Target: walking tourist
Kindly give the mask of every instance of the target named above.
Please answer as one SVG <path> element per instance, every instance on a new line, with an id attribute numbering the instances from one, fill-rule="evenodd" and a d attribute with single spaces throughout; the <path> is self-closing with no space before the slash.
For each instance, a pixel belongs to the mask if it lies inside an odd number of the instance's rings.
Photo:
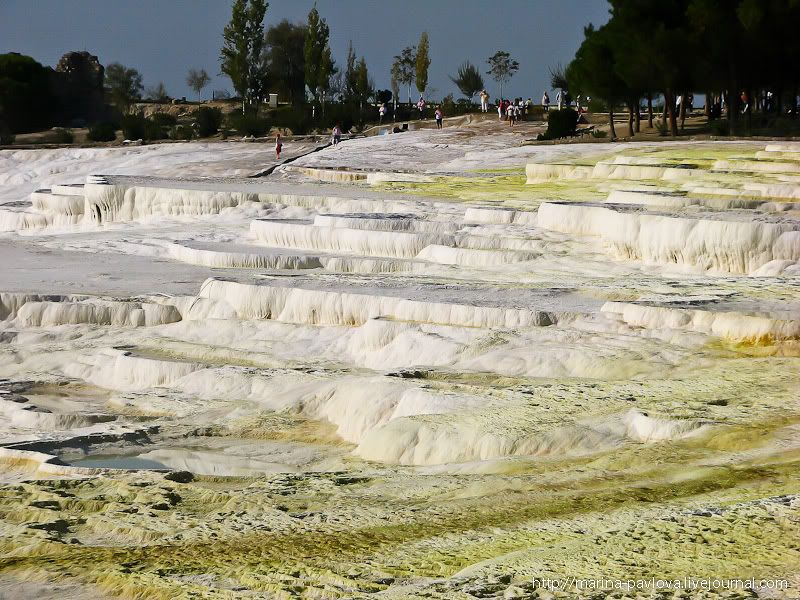
<path id="1" fill-rule="evenodd" d="M 424 113 L 426 106 L 426 104 L 424 99 L 421 95 L 420 98 L 418 102 L 417 103 L 417 107 L 419 111 L 419 118 L 422 119 L 424 118 Z"/>
<path id="2" fill-rule="evenodd" d="M 442 129 L 443 114 L 440 107 L 437 107 L 435 111 L 435 118 L 437 126 L 437 129 Z"/>
<path id="3" fill-rule="evenodd" d="M 543 94 L 542 99 L 542 103 L 543 109 L 545 113 L 549 112 L 550 99 L 547 91 L 546 90 Z"/>
<path id="4" fill-rule="evenodd" d="M 276 160 L 280 160 L 280 156 L 282 148 L 282 143 L 281 134 L 277 132 L 275 143 Z"/>
<path id="5" fill-rule="evenodd" d="M 483 113 L 486 113 L 488 110 L 489 94 L 485 89 L 480 92 L 481 109 Z"/>
<path id="6" fill-rule="evenodd" d="M 382 122 L 387 112 L 387 108 L 385 103 L 383 103 L 379 108 L 379 124 L 382 124 Z"/>
<path id="7" fill-rule="evenodd" d="M 341 140 L 341 136 L 342 134 L 341 129 L 338 123 L 334 127 L 332 131 L 332 143 L 334 147 L 338 146 Z"/>

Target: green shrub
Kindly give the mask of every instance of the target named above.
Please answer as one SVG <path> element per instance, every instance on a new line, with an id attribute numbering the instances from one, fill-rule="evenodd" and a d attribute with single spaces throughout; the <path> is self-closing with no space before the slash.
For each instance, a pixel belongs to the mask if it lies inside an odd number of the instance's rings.
<path id="1" fill-rule="evenodd" d="M 228 119 L 230 126 L 243 136 L 249 136 L 262 137 L 266 135 L 270 128 L 268 120 L 251 113 L 247 113 L 243 114 L 238 112 L 228 114 Z"/>
<path id="2" fill-rule="evenodd" d="M 87 138 L 91 141 L 99 142 L 112 141 L 116 140 L 116 129 L 113 123 L 104 122 L 90 126 L 88 132 Z"/>
<path id="3" fill-rule="evenodd" d="M 157 112 L 150 115 L 149 119 L 158 125 L 163 128 L 168 128 L 176 125 L 177 121 L 176 117 L 170 114 L 161 112 Z"/>
<path id="4" fill-rule="evenodd" d="M 144 124 L 144 140 L 154 140 L 165 139 L 167 135 L 163 127 L 153 120 L 149 119 L 145 119 Z"/>
<path id="5" fill-rule="evenodd" d="M 121 121 L 121 127 L 124 139 L 131 140 L 145 139 L 145 119 L 140 115 L 124 115 Z"/>
<path id="6" fill-rule="evenodd" d="M 74 140 L 74 136 L 71 129 L 63 128 L 55 128 L 53 132 L 51 137 L 52 143 L 63 144 L 72 144 Z"/>
<path id="7" fill-rule="evenodd" d="M 193 139 L 195 134 L 194 130 L 191 126 L 187 125 L 177 125 L 170 130 L 169 138 L 175 140 L 185 140 L 187 141 Z"/>
<path id="8" fill-rule="evenodd" d="M 569 107 L 561 110 L 551 110 L 548 114 L 548 126 L 546 131 L 541 137 L 548 140 L 557 139 L 575 135 L 579 116 L 577 112 Z"/>
<path id="9" fill-rule="evenodd" d="M 670 127 L 666 121 L 658 120 L 654 121 L 654 125 L 658 132 L 660 136 L 665 137 L 670 134 Z"/>
<path id="10" fill-rule="evenodd" d="M 273 126 L 278 128 L 290 130 L 294 134 L 305 134 L 312 128 L 311 111 L 310 105 L 297 105 L 282 107 L 272 112 L 270 116 Z"/>
<path id="11" fill-rule="evenodd" d="M 607 137 L 608 134 L 609 133 L 603 130 L 595 129 L 591 131 L 591 134 L 593 138 L 603 138 Z"/>
<path id="12" fill-rule="evenodd" d="M 443 97 L 441 104 L 442 109 L 444 113 L 448 115 L 452 115 L 455 113 L 456 107 L 453 94 L 451 93 Z"/>
<path id="13" fill-rule="evenodd" d="M 223 117 L 220 108 L 200 107 L 196 114 L 196 120 L 198 129 L 199 137 L 208 137 L 217 133 L 222 123 Z"/>
<path id="14" fill-rule="evenodd" d="M 141 115 L 125 115 L 122 119 L 121 124 L 121 128 L 125 139 L 132 140 L 142 139 L 143 140 L 157 140 L 167 138 L 163 127 L 154 120 L 145 118 Z"/>

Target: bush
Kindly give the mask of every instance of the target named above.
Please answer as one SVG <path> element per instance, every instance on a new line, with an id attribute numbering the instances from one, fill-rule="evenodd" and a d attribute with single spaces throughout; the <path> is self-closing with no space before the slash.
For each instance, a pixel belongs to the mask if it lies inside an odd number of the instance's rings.
<path id="1" fill-rule="evenodd" d="M 71 129 L 61 128 L 54 128 L 52 136 L 52 143 L 63 144 L 72 144 L 74 140 L 74 136 Z"/>
<path id="2" fill-rule="evenodd" d="M 591 134 L 593 138 L 603 138 L 607 137 L 608 134 L 609 133 L 603 130 L 595 129 L 591 131 Z"/>
<path id="3" fill-rule="evenodd" d="M 183 140 L 187 141 L 193 139 L 195 134 L 194 130 L 191 126 L 187 125 L 177 125 L 171 129 L 169 135 L 170 139 L 177 140 Z"/>
<path id="4" fill-rule="evenodd" d="M 121 121 L 121 127 L 124 139 L 131 140 L 145 139 L 145 119 L 140 115 L 124 115 Z"/>
<path id="5" fill-rule="evenodd" d="M 230 126 L 243 136 L 249 136 L 262 137 L 267 134 L 270 128 L 269 124 L 267 120 L 251 113 L 247 113 L 243 114 L 238 112 L 228 114 L 228 119 Z"/>
<path id="6" fill-rule="evenodd" d="M 443 97 L 441 104 L 442 109 L 444 113 L 448 115 L 452 115 L 455 113 L 456 107 L 453 94 L 451 93 Z"/>
<path id="7" fill-rule="evenodd" d="M 546 132 L 540 137 L 547 140 L 557 139 L 575 135 L 579 116 L 577 112 L 569 107 L 561 110 L 551 110 L 548 114 L 548 126 Z"/>
<path id="8" fill-rule="evenodd" d="M 666 121 L 658 120 L 654 121 L 654 125 L 658 132 L 659 136 L 666 137 L 670 135 L 670 127 Z"/>
<path id="9" fill-rule="evenodd" d="M 196 114 L 196 120 L 198 129 L 199 137 L 208 137 L 217 133 L 222 123 L 223 117 L 220 108 L 200 107 Z"/>
<path id="10" fill-rule="evenodd" d="M 289 129 L 294 134 L 303 134 L 308 132 L 312 128 L 311 111 L 310 105 L 294 105 L 289 107 L 283 107 L 274 111 L 270 115 L 274 127 Z"/>
<path id="11" fill-rule="evenodd" d="M 107 122 L 100 123 L 90 126 L 87 137 L 91 141 L 99 142 L 112 141 L 116 140 L 116 129 L 113 123 Z"/>
<path id="12" fill-rule="evenodd" d="M 149 119 L 145 119 L 144 124 L 144 140 L 154 140 L 165 139 L 167 135 L 163 127 L 153 120 Z"/>
<path id="13" fill-rule="evenodd" d="M 144 140 L 155 140 L 164 139 L 166 135 L 162 126 L 155 120 L 145 118 L 141 115 L 126 115 L 122 118 L 121 125 L 124 139 L 133 140 L 141 139 Z"/>
<path id="14" fill-rule="evenodd" d="M 163 128 L 168 128 L 176 125 L 177 121 L 176 117 L 170 114 L 161 112 L 157 112 L 150 115 L 149 119 L 158 125 Z"/>

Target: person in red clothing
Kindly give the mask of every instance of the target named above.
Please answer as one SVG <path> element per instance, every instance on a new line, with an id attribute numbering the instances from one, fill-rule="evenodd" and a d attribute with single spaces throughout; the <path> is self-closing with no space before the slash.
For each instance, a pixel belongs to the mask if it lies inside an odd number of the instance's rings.
<path id="1" fill-rule="evenodd" d="M 275 145 L 276 159 L 279 161 L 282 148 L 282 142 L 280 133 L 277 133 L 276 138 Z"/>

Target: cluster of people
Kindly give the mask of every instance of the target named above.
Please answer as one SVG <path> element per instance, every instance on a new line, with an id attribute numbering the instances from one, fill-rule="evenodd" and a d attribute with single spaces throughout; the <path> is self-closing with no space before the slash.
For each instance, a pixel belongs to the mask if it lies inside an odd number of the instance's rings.
<path id="1" fill-rule="evenodd" d="M 498 116 L 500 121 L 507 120 L 510 126 L 514 126 L 519 120 L 526 117 L 531 112 L 533 104 L 531 99 L 524 100 L 520 97 L 513 100 L 500 100 L 497 105 Z"/>

